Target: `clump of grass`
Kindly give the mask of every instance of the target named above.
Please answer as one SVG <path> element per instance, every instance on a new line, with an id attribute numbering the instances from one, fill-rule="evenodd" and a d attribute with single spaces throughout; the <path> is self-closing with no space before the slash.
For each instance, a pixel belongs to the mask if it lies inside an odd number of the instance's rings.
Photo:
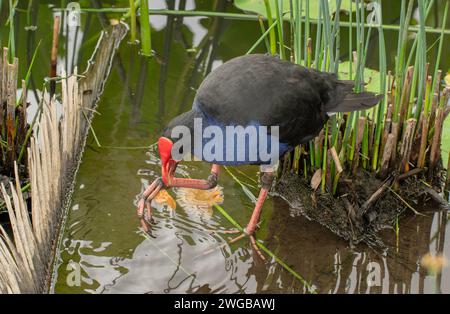
<path id="1" fill-rule="evenodd" d="M 375 108 L 364 111 L 338 114 L 330 119 L 319 136 L 309 143 L 300 146 L 284 160 L 290 165 L 286 168 L 307 177 L 321 170 L 321 190 L 336 194 L 341 174 L 351 175 L 362 169 L 375 173 L 380 177 L 385 177 L 393 171 L 403 174 L 414 168 L 426 169 L 431 180 L 440 157 L 440 145 L 443 122 L 446 116 L 445 106 L 449 94 L 448 89 L 441 89 L 440 84 L 441 72 L 439 68 L 439 62 L 445 40 L 444 36 L 449 4 L 445 3 L 444 12 L 438 47 L 437 60 L 432 71 L 427 60 L 427 50 L 425 21 L 433 4 L 424 0 L 401 0 L 400 24 L 406 26 L 399 29 L 394 75 L 387 68 L 384 31 L 389 28 L 382 24 L 382 4 L 380 0 L 375 1 L 368 5 L 362 0 L 347 0 L 337 1 L 337 13 L 343 1 L 349 1 L 350 7 L 355 6 L 355 21 L 351 13 L 348 22 L 340 22 L 339 13 L 331 14 L 328 5 L 328 1 L 320 0 L 320 7 L 316 30 L 316 42 L 312 43 L 309 32 L 312 22 L 308 14 L 304 17 L 302 8 L 309 8 L 309 0 L 295 0 L 290 3 L 290 14 L 291 43 L 290 56 L 284 54 L 284 44 L 290 41 L 282 38 L 283 13 L 277 4 L 275 22 L 269 15 L 270 7 L 265 0 L 269 26 L 278 23 L 279 57 L 323 71 L 340 73 L 340 29 L 347 26 L 356 32 L 356 42 L 350 37 L 348 49 L 354 53 L 349 56 L 349 77 L 355 81 L 355 92 L 363 91 L 365 80 L 365 64 L 372 32 L 377 32 L 379 63 L 379 88 L 377 92 L 386 95 Z M 418 5 L 419 23 L 412 49 L 407 52 L 407 43 L 414 4 Z M 276 41 L 276 32 L 270 32 L 271 42 Z M 270 53 L 274 54 L 274 48 L 272 44 Z"/>

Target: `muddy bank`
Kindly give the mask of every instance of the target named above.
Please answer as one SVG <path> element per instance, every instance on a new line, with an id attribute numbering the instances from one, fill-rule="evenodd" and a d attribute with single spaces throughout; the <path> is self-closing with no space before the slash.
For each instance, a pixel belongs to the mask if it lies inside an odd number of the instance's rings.
<path id="1" fill-rule="evenodd" d="M 317 222 L 326 227 L 334 233 L 353 244 L 365 243 L 372 247 L 384 249 L 385 245 L 377 233 L 381 230 L 388 228 L 395 228 L 397 220 L 406 215 L 421 214 L 415 208 L 423 208 L 424 203 L 429 208 L 442 209 L 444 202 L 436 187 L 432 188 L 428 185 L 420 173 L 407 176 L 398 176 L 394 174 L 383 180 L 379 179 L 372 173 L 360 170 L 356 175 L 342 179 L 335 197 L 328 193 L 322 193 L 319 189 L 315 191 L 311 189 L 310 183 L 301 176 L 286 171 L 274 185 L 274 194 L 286 200 L 290 206 L 298 210 L 309 219 Z M 436 186 L 440 185 L 443 171 L 439 171 L 434 180 Z"/>

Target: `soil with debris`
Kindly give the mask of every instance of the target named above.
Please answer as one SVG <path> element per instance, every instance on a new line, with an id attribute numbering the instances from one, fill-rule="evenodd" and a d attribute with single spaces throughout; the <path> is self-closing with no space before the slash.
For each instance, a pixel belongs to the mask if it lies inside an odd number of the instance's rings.
<path id="1" fill-rule="evenodd" d="M 422 202 L 436 202 L 436 209 L 448 206 L 438 192 L 425 184 L 421 174 L 408 177 L 401 181 L 392 175 L 385 180 L 378 179 L 372 172 L 361 171 L 354 176 L 347 178 L 341 178 L 337 193 L 338 197 L 334 197 L 329 193 L 321 193 L 320 188 L 314 192 L 309 184 L 301 175 L 285 172 L 277 182 L 273 190 L 275 195 L 279 196 L 288 202 L 291 207 L 298 210 L 309 219 L 317 222 L 326 227 L 339 236 L 354 244 L 362 242 L 374 248 L 384 249 L 385 245 L 378 235 L 378 231 L 395 226 L 397 218 L 409 212 L 413 214 Z M 436 176 L 436 181 L 440 182 L 440 176 Z"/>

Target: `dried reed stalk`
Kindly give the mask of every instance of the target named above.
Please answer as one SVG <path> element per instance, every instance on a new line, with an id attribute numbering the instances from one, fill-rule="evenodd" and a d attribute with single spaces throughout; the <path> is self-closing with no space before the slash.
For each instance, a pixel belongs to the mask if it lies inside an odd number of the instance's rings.
<path id="1" fill-rule="evenodd" d="M 403 135 L 402 141 L 399 154 L 400 159 L 399 170 L 402 173 L 408 171 L 407 166 L 410 157 L 412 144 L 414 136 L 415 127 L 417 122 L 416 119 L 412 118 L 406 121 L 405 131 Z"/>
<path id="2" fill-rule="evenodd" d="M 51 59 L 50 78 L 52 78 L 56 77 L 57 73 L 57 62 L 58 48 L 59 36 L 60 20 L 60 16 L 56 16 L 54 17 L 53 26 L 52 47 L 51 52 Z M 50 96 L 54 95 L 56 88 L 56 83 L 53 79 L 50 83 Z"/>
<path id="3" fill-rule="evenodd" d="M 62 80 L 62 115 L 58 117 L 57 110 L 58 104 L 48 93 L 44 94 L 42 113 L 38 123 L 39 133 L 31 138 L 28 150 L 28 161 L 31 190 L 31 222 L 29 217 L 27 205 L 21 192 L 17 164 L 14 168 L 15 184 L 10 183 L 11 199 L 2 184 L 1 188 L 12 226 L 12 238 L 0 225 L 0 293 L 42 293 L 48 288 L 50 267 L 53 261 L 55 244 L 60 230 L 61 219 L 69 203 L 75 175 L 78 166 L 92 116 L 92 112 L 103 90 L 104 84 L 110 70 L 114 53 L 127 30 L 123 23 L 113 27 L 107 32 L 103 32 L 91 61 L 92 64 L 84 74 L 86 78 L 78 81 L 76 74 Z"/>
<path id="4" fill-rule="evenodd" d="M 394 147 L 395 147 L 394 142 L 395 138 L 393 134 L 389 134 L 384 148 L 381 162 L 381 166 L 379 174 L 383 178 L 387 176 L 392 155 Z"/>
<path id="5" fill-rule="evenodd" d="M 442 108 L 438 108 L 436 115 L 436 121 L 434 127 L 434 133 L 431 144 L 430 155 L 429 160 L 430 158 L 429 170 L 429 174 L 432 175 L 440 156 L 440 146 L 444 116 L 444 109 Z"/>

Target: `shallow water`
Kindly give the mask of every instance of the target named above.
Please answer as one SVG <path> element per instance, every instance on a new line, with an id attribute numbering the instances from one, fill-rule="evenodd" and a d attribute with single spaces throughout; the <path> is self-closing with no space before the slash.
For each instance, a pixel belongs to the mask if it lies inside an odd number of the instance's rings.
<path id="1" fill-rule="evenodd" d="M 190 108 L 195 91 L 205 74 L 230 58 L 245 53 L 260 34 L 257 23 L 193 17 L 181 19 L 152 16 L 153 47 L 158 57 L 150 59 L 139 56 L 137 47 L 123 42 L 98 108 L 93 127 L 102 147 L 98 147 L 91 133 L 76 181 L 76 187 L 61 243 L 53 288 L 55 293 L 217 293 L 241 293 L 268 292 L 307 293 L 307 287 L 273 260 L 263 263 L 252 249 L 248 239 L 229 245 L 227 241 L 233 236 L 220 232 L 233 228 L 232 224 L 214 208 L 204 204 L 200 207 L 178 202 L 176 209 L 162 208 L 154 210 L 155 224 L 151 237 L 145 237 L 139 232 L 135 209 L 136 197 L 160 172 L 157 151 L 141 148 L 155 142 L 163 125 L 176 115 Z M 394 230 L 385 230 L 382 235 L 390 247 L 387 253 L 378 253 L 363 245 L 353 247 L 316 223 L 307 220 L 278 197 L 270 197 L 264 205 L 261 228 L 256 237 L 320 293 L 419 293 L 450 292 L 450 267 L 444 268 L 441 276 L 429 276 L 419 265 L 421 257 L 428 252 L 441 252 L 450 259 L 450 231 L 446 212 L 427 212 L 425 216 L 407 216 L 400 221 L 398 241 Z M 242 226 L 249 220 L 257 188 L 257 167 L 224 168 L 218 181 L 223 193 L 223 207 Z M 91 52 L 99 29 L 97 17 L 92 15 L 94 22 L 86 34 L 79 59 L 81 65 Z M 178 175 L 205 178 L 209 173 L 209 165 L 201 163 L 187 163 L 178 168 Z M 187 9 L 211 10 L 210 1 L 187 1 Z M 44 62 L 36 67 L 35 86 L 49 69 L 48 64 Z M 39 18 L 50 20 L 48 12 L 40 5 Z M 165 7 L 164 1 L 153 1 L 152 8 Z M 52 26 L 41 24 L 38 35 Z M 79 269 L 82 277 L 79 285 L 76 279 Z M 42 47 L 49 47 L 48 37 Z M 17 42 L 24 48 L 25 39 Z M 64 51 L 59 61 L 64 63 Z M 171 195 L 176 198 L 177 194 L 170 190 Z M 368 61 L 377 64 L 376 58 Z"/>

